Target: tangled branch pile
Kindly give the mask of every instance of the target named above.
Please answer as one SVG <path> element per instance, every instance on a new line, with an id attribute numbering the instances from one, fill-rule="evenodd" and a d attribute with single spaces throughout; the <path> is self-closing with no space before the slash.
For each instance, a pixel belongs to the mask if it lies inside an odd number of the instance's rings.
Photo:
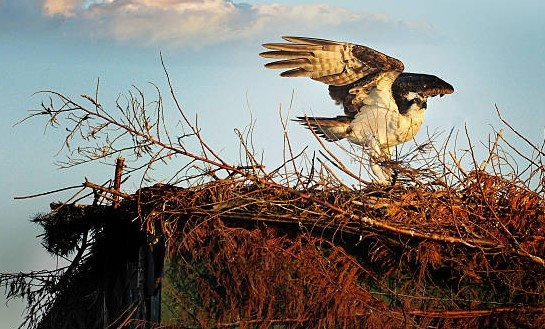
<path id="1" fill-rule="evenodd" d="M 141 190 L 139 194 L 149 232 L 166 232 L 170 255 L 179 261 L 171 275 L 190 278 L 198 295 L 189 297 L 187 285 L 168 290 L 175 301 L 195 298 L 200 301 L 197 308 L 184 309 L 185 302 L 174 306 L 177 312 L 203 326 L 283 323 L 303 327 L 402 327 L 408 325 L 418 327 L 534 327 L 543 322 L 545 269 L 542 258 L 545 254 L 544 205 L 542 197 L 509 181 L 481 172 L 473 172 L 462 184 L 450 187 L 416 186 L 398 186 L 380 189 L 373 185 L 362 190 L 344 192 L 326 189 L 304 191 L 236 180 L 222 180 L 191 189 L 174 189 L 161 186 Z"/>
<path id="2" fill-rule="evenodd" d="M 123 198 L 114 211 L 117 220 L 136 221 L 152 243 L 166 244 L 168 265 L 163 286 L 167 319 L 163 325 L 171 327 L 380 327 L 389 328 L 416 327 L 470 328 L 481 327 L 539 327 L 545 324 L 545 221 L 543 149 L 530 143 L 534 153 L 522 171 L 509 162 L 510 145 L 499 132 L 488 146 L 488 157 L 480 165 L 470 151 L 474 166 L 470 169 L 462 169 L 460 158 L 453 155 L 450 163 L 446 161 L 447 147 L 417 147 L 404 157 L 420 168 L 407 168 L 407 160 L 389 164 L 399 177 L 393 186 L 370 185 L 345 165 L 334 152 L 324 147 L 320 158 L 294 153 L 286 135 L 285 163 L 270 172 L 257 160 L 245 133 L 239 133 L 243 157 L 237 165 L 224 160 L 204 140 L 196 123 L 191 123 L 170 90 L 187 132 L 180 136 L 169 135 L 161 100 L 147 103 L 140 91 L 130 95 L 127 104 L 117 104 L 119 116 L 105 111 L 96 97 L 82 96 L 90 105 L 84 105 L 58 93 L 51 93 L 51 101 L 37 114 L 49 116 L 49 123 L 56 126 L 63 117 L 69 125 L 65 146 L 78 145 L 77 151 L 63 165 L 70 166 L 122 154 L 132 156 L 136 164 L 125 171 L 124 175 L 141 171 L 142 183 L 150 179 L 149 170 L 163 161 L 178 159 L 185 161 L 165 183 L 145 185 L 131 195 L 108 186 L 85 182 L 83 188 L 92 188 L 95 207 L 108 207 L 114 198 Z M 84 241 L 78 235 L 56 250 L 91 248 L 99 240 Z M 78 234 L 101 231 L 99 227 L 80 224 Z M 58 217 L 46 227 L 46 231 L 58 230 L 64 219 Z M 58 239 L 52 237 L 48 245 L 56 245 Z"/>

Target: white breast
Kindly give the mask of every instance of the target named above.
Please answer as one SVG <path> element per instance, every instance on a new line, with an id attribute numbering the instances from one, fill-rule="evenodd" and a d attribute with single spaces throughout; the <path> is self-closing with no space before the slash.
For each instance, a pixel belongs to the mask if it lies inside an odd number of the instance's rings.
<path id="1" fill-rule="evenodd" d="M 398 136 L 397 139 L 402 143 L 413 139 L 418 132 L 423 122 L 425 112 L 425 108 L 421 108 L 416 105 L 412 105 L 409 109 L 405 115 L 398 114 L 398 127 L 397 132 Z"/>
<path id="2" fill-rule="evenodd" d="M 377 91 L 377 101 L 374 105 L 370 104 L 363 107 L 351 123 L 351 135 L 348 139 L 353 143 L 365 146 L 370 146 L 371 144 L 378 143 L 381 149 L 387 149 L 410 140 L 417 134 L 422 124 L 425 110 L 413 105 L 405 115 L 400 114 L 394 100 L 389 96 L 392 100 L 387 101 L 384 92 Z M 391 95 L 390 91 L 386 94 Z"/>

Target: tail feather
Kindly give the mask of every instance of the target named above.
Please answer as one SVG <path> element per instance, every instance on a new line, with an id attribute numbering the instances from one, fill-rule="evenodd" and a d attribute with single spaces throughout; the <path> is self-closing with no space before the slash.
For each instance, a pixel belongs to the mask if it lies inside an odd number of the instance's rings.
<path id="1" fill-rule="evenodd" d="M 333 118 L 317 117 L 308 117 L 297 117 L 297 120 L 295 120 L 313 131 L 319 136 L 329 141 L 337 141 L 342 139 L 348 137 L 350 130 L 350 118 L 346 116 L 338 116 Z"/>

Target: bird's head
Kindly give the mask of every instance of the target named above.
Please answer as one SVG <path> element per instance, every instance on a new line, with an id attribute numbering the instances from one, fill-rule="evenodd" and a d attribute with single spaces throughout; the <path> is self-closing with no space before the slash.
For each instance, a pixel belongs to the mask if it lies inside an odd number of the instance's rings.
<path id="1" fill-rule="evenodd" d="M 433 75 L 410 73 L 401 73 L 392 85 L 392 91 L 400 112 L 405 113 L 410 109 L 418 109 L 427 108 L 427 101 L 428 97 L 440 96 L 441 97 L 446 94 L 450 94 L 454 92 L 453 86 L 441 79 Z"/>
<path id="2" fill-rule="evenodd" d="M 428 96 L 421 95 L 420 93 L 414 92 L 408 92 L 402 95 L 402 96 L 406 101 L 409 107 L 411 107 L 421 109 L 426 109 L 427 107 L 427 102 Z"/>

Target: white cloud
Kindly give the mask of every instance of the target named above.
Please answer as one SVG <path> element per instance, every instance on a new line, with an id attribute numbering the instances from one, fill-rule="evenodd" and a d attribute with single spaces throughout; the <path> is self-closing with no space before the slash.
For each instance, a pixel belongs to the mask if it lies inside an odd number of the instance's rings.
<path id="1" fill-rule="evenodd" d="M 362 28 L 377 29 L 376 25 L 383 26 L 387 31 L 393 28 L 414 29 L 429 28 L 425 23 L 405 23 L 393 22 L 385 15 L 351 11 L 345 8 L 322 4 L 310 4 L 292 5 L 276 4 L 252 5 L 245 3 L 237 3 L 227 0 L 43 0 L 42 12 L 50 18 L 61 17 L 70 23 L 70 28 L 89 33 L 96 37 L 149 44 L 164 43 L 171 45 L 196 47 L 222 42 L 282 33 L 315 33 L 327 29 L 348 26 Z"/>
<path id="2" fill-rule="evenodd" d="M 67 17 L 71 17 L 75 15 L 76 10 L 80 8 L 85 2 L 84 0 L 45 0 L 42 8 L 46 15 L 50 16 L 59 15 Z"/>

